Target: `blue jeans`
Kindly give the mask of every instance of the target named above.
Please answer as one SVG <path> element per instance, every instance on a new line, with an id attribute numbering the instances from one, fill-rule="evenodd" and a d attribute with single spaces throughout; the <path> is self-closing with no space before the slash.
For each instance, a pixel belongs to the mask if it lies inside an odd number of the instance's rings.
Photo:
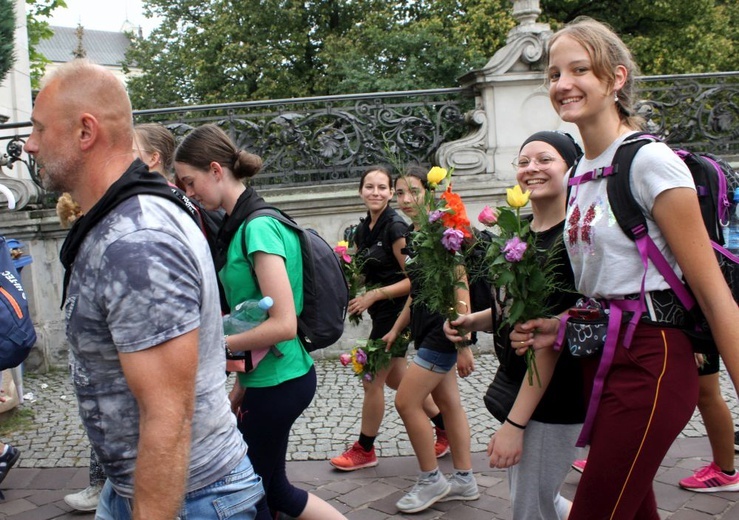
<path id="1" fill-rule="evenodd" d="M 184 503 L 179 513 L 178 520 L 207 520 L 214 519 L 253 520 L 256 515 L 256 505 L 264 495 L 261 478 L 255 474 L 249 459 L 246 455 L 233 471 L 221 479 L 205 487 L 186 494 Z M 132 519 L 133 500 L 117 494 L 108 479 L 103 488 L 95 517 L 96 520 L 128 520 Z"/>
<path id="2" fill-rule="evenodd" d="M 418 350 L 414 359 L 414 363 L 427 370 L 441 374 L 445 374 L 451 370 L 455 365 L 457 361 L 457 354 L 456 350 L 452 352 L 440 352 L 421 347 Z"/>

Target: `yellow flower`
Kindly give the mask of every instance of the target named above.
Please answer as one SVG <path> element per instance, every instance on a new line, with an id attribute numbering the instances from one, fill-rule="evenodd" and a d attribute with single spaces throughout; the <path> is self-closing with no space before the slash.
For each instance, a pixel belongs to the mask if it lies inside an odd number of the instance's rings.
<path id="1" fill-rule="evenodd" d="M 352 368 L 355 374 L 361 374 L 364 369 L 363 365 L 353 360 L 352 363 Z"/>
<path id="2" fill-rule="evenodd" d="M 447 177 L 447 170 L 438 166 L 431 168 L 427 175 L 427 181 L 432 188 L 436 187 L 440 183 Z"/>
<path id="3" fill-rule="evenodd" d="M 530 194 L 530 190 L 523 192 L 518 184 L 511 188 L 507 189 L 507 202 L 511 207 L 516 208 L 520 208 L 524 206 L 528 203 Z"/>
<path id="4" fill-rule="evenodd" d="M 344 240 L 342 240 L 338 242 L 337 247 L 343 247 L 347 248 L 349 247 L 349 243 L 346 241 Z"/>

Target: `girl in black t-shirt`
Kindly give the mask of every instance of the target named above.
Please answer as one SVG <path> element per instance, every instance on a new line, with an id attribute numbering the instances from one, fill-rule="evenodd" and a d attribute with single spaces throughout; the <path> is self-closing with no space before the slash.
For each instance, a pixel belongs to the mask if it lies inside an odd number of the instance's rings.
<path id="1" fill-rule="evenodd" d="M 512 515 L 513 520 L 528 520 L 532 518 L 566 518 L 572 504 L 558 493 L 576 455 L 575 443 L 585 415 L 580 364 L 565 348 L 561 353 L 550 350 L 536 352 L 542 378 L 542 385 L 525 383 L 527 367 L 524 358 L 512 350 L 508 330 L 498 330 L 499 311 L 489 309 L 463 316 L 450 325 L 468 330 L 494 330 L 496 334 L 494 342 L 500 365 L 485 398 L 485 405 L 502 424 L 492 436 L 488 449 L 491 467 L 508 468 Z M 542 131 L 534 134 L 525 141 L 514 161 L 517 172 L 517 180 L 522 189 L 531 191 L 530 197 L 533 213 L 531 228 L 535 233 L 538 250 L 551 250 L 556 248 L 555 273 L 560 290 L 551 295 L 547 303 L 553 313 L 559 313 L 574 305 L 578 297 L 574 289 L 574 277 L 562 238 L 564 228 L 566 191 L 564 185 L 566 173 L 581 152 L 578 145 L 568 134 L 554 131 Z M 451 341 L 460 341 L 456 330 L 445 323 L 445 332 Z M 550 356 L 548 363 L 539 356 Z M 556 367 L 548 372 L 546 367 Z"/>
<path id="2" fill-rule="evenodd" d="M 405 256 L 401 251 L 405 246 L 406 223 L 389 204 L 394 192 L 390 170 L 384 166 L 372 166 L 364 172 L 360 180 L 359 193 L 368 211 L 358 226 L 355 234 L 354 243 L 368 290 L 351 300 L 348 307 L 349 314 L 361 315 L 366 309 L 373 323 L 369 339 L 376 340 L 383 338 L 394 324 L 405 303 L 410 287 L 410 283 L 404 272 Z M 384 414 L 384 386 L 397 389 L 406 370 L 407 364 L 404 352 L 393 352 L 393 358 L 389 367 L 377 373 L 371 382 L 363 381 L 364 395 L 359 439 L 344 453 L 330 460 L 331 465 L 340 470 L 349 471 L 378 465 L 374 445 Z M 443 422 L 438 408 L 429 397 L 424 403 L 424 409 L 436 426 L 437 438 L 436 455 L 441 456 L 449 452 Z"/>

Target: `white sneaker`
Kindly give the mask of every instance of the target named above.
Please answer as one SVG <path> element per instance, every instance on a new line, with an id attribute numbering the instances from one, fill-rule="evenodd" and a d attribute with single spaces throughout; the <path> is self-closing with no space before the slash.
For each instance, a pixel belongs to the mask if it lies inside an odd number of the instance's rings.
<path id="1" fill-rule="evenodd" d="M 78 511 L 95 511 L 98 505 L 102 489 L 102 485 L 90 486 L 77 493 L 66 495 L 64 498 L 65 503 L 70 507 Z"/>
<path id="2" fill-rule="evenodd" d="M 449 493 L 451 489 L 451 486 L 443 474 L 439 473 L 437 480 L 433 481 L 428 478 L 419 478 L 412 490 L 397 502 L 396 506 L 401 512 L 408 513 L 414 513 L 422 511 L 426 509 Z"/>
<path id="3" fill-rule="evenodd" d="M 480 495 L 475 477 L 471 475 L 471 480 L 467 481 L 463 480 L 455 473 L 453 473 L 448 480 L 450 484 L 450 492 L 444 497 L 439 500 L 439 502 L 443 502 L 455 500 L 466 501 L 470 501 L 479 499 Z"/>

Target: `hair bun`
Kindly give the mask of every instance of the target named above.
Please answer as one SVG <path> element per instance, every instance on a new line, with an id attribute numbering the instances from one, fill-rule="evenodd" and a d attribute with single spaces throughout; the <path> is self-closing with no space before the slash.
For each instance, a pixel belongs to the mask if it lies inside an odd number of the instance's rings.
<path id="1" fill-rule="evenodd" d="M 233 172 L 235 177 L 240 178 L 250 178 L 257 174 L 261 170 L 263 163 L 261 157 L 243 150 L 239 149 L 234 154 Z"/>

